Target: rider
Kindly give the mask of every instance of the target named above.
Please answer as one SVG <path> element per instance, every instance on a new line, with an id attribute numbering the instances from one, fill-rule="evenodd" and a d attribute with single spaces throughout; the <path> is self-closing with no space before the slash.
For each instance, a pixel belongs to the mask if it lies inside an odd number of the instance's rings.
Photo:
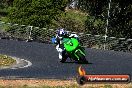
<path id="1" fill-rule="evenodd" d="M 62 42 L 63 38 L 72 37 L 77 38 L 78 40 L 78 36 L 75 34 L 70 34 L 63 29 L 65 28 L 60 28 L 59 27 L 58 32 L 56 36 L 56 42 L 58 45 L 57 44 L 56 48 L 59 53 L 59 59 L 62 60 L 63 58 L 64 53 L 65 55 L 65 50 Z"/>

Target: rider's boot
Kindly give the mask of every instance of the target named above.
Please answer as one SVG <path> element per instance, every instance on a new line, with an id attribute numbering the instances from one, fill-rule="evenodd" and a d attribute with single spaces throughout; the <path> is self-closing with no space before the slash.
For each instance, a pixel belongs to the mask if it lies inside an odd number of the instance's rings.
<path id="1" fill-rule="evenodd" d="M 62 60 L 63 56 L 62 57 L 62 52 L 59 52 L 59 59 Z"/>
<path id="2" fill-rule="evenodd" d="M 56 48 L 59 54 L 59 58 L 60 62 L 65 62 L 67 58 L 66 59 L 65 53 L 62 47 L 61 49 L 58 44 L 56 47 Z"/>

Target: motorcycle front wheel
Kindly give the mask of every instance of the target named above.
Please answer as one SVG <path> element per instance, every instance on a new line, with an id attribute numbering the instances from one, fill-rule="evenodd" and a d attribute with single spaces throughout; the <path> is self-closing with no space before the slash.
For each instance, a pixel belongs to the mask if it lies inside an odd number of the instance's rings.
<path id="1" fill-rule="evenodd" d="M 64 51 L 62 54 L 63 58 L 59 61 L 62 63 L 66 62 L 66 61 L 68 57 L 67 53 Z"/>

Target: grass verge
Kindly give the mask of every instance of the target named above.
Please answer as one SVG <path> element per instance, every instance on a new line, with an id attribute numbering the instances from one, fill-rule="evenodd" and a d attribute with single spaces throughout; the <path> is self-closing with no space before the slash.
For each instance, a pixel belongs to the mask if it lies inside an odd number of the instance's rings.
<path id="1" fill-rule="evenodd" d="M 12 58 L 6 55 L 1 55 L 0 53 L 0 67 L 9 66 L 17 62 L 15 61 L 17 60 L 15 60 Z"/>
<path id="2" fill-rule="evenodd" d="M 47 79 L 43 79 L 39 80 L 33 79 L 27 80 L 23 79 L 25 80 L 0 80 L 0 88 L 132 88 L 132 83 L 126 84 L 86 84 L 82 86 L 78 85 L 76 81 L 77 80 L 63 80 Z"/>

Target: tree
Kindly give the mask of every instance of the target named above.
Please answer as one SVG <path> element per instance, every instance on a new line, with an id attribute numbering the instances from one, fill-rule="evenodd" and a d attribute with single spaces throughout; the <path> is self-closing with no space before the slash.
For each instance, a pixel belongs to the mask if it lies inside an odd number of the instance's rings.
<path id="1" fill-rule="evenodd" d="M 109 27 L 110 32 L 109 30 L 110 35 L 114 36 L 115 35 L 119 37 L 121 37 L 132 38 L 132 28 L 131 30 L 132 26 L 132 3 L 131 1 L 123 0 L 116 0 L 112 3 L 112 7 L 110 11 L 111 12 L 110 17 L 110 29 Z"/>
<path id="2" fill-rule="evenodd" d="M 8 14 L 7 9 L 9 5 L 8 6 L 7 0 L 0 0 L 0 16 L 6 16 Z"/>
<path id="3" fill-rule="evenodd" d="M 107 18 L 109 19 L 108 34 L 108 36 L 124 37 L 128 38 L 132 38 L 132 4 L 131 0 L 112 0 L 111 4 L 110 13 L 110 17 L 108 18 L 107 14 L 109 0 L 85 0 L 81 1 L 83 0 L 78 0 L 78 9 L 80 9 L 88 13 L 89 14 L 88 18 L 86 22 L 86 25 L 88 29 L 89 32 L 90 30 L 90 32 L 94 30 L 94 33 L 96 30 L 96 33 L 103 33 L 105 32 L 105 28 L 104 28 L 106 24 L 106 20 Z M 96 23 L 100 23 L 98 22 L 105 23 L 104 26 L 100 27 L 98 27 L 92 26 Z M 94 19 L 91 23 L 90 21 L 91 17 L 93 19 Z M 100 19 L 101 21 L 97 20 Z M 104 32 L 100 32 L 103 31 L 104 31 Z"/>
<path id="4" fill-rule="evenodd" d="M 9 21 L 13 23 L 23 24 L 27 25 L 31 25 L 41 27 L 47 27 L 51 25 L 52 25 L 53 20 L 57 20 L 57 18 L 61 15 L 59 14 L 63 13 L 65 8 L 68 1 L 69 0 L 14 0 L 13 3 L 13 8 L 12 6 L 9 10 L 9 14 L 8 16 L 10 20 Z"/>

